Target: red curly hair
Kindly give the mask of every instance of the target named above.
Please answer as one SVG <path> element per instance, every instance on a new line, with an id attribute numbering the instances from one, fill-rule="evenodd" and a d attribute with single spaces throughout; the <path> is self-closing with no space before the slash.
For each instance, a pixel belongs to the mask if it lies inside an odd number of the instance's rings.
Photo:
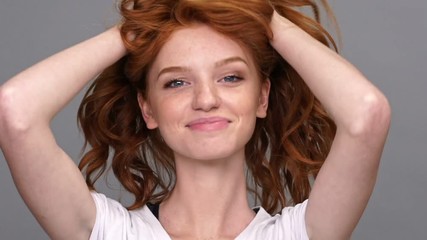
<path id="1" fill-rule="evenodd" d="M 111 166 L 115 175 L 125 189 L 135 196 L 135 201 L 128 209 L 138 208 L 149 202 L 160 202 L 167 198 L 175 183 L 175 173 L 173 151 L 163 142 L 158 130 L 149 130 L 145 124 L 138 106 L 137 93 L 147 96 L 147 74 L 154 59 L 173 31 L 198 23 L 205 24 L 234 40 L 251 53 L 257 68 L 260 79 L 270 79 L 271 85 L 267 118 L 257 120 L 255 130 L 245 149 L 249 190 L 268 212 L 273 213 L 290 204 L 298 203 L 308 198 L 311 188 L 310 179 L 315 178 L 329 151 L 337 128 L 322 106 L 298 74 L 270 45 L 270 40 L 273 36 L 269 25 L 274 10 L 300 27 L 323 44 L 336 48 L 334 41 L 325 29 L 320 25 L 318 4 L 310 0 L 247 0 L 244 4 L 239 0 L 121 0 L 120 10 L 123 17 L 121 28 L 122 39 L 128 51 L 127 55 L 104 71 L 93 83 L 84 98 L 79 109 L 78 118 L 86 139 L 85 147 L 88 143 L 92 147 L 82 158 L 79 167 L 86 175 L 86 184 L 94 190 L 94 184 L 107 169 L 108 159 L 112 160 Z M 305 15 L 299 11 L 301 7 L 310 7 L 313 11 L 314 18 Z M 330 9 L 326 1 L 320 1 L 329 14 Z M 129 33 L 136 37 L 132 40 L 128 39 Z"/>

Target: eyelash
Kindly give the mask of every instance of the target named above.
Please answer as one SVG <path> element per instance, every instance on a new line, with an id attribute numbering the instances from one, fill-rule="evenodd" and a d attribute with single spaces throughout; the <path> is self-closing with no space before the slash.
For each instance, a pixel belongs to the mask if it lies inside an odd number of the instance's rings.
<path id="1" fill-rule="evenodd" d="M 173 79 L 164 84 L 164 88 L 178 88 L 183 86 L 187 84 L 186 83 L 184 80 L 178 79 Z M 227 83 L 233 83 L 238 82 L 242 80 L 243 80 L 243 78 L 237 75 L 233 74 L 234 75 L 228 75 L 222 78 L 220 81 L 223 81 Z M 226 79 L 230 79 L 228 78 L 232 78 L 235 80 L 231 81 L 227 81 Z M 178 83 L 181 84 L 178 86 L 174 85 Z"/>
<path id="2" fill-rule="evenodd" d="M 228 75 L 221 79 L 225 82 L 230 82 L 231 81 L 229 81 L 226 81 L 227 78 L 234 78 L 234 81 L 232 81 L 231 82 L 238 82 L 242 80 L 243 80 L 243 78 L 237 75 L 233 74 L 234 75 Z"/>
<path id="3" fill-rule="evenodd" d="M 166 83 L 165 82 L 164 88 L 177 88 L 182 87 L 185 83 L 185 81 L 180 79 L 173 79 L 171 80 Z M 175 86 L 173 85 L 178 83 L 182 83 L 181 84 L 180 86 Z"/>

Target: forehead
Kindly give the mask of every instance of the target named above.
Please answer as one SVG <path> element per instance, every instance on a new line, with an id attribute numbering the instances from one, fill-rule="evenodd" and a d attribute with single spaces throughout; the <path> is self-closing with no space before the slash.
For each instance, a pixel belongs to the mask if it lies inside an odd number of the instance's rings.
<path id="1" fill-rule="evenodd" d="M 173 32 L 168 40 L 160 50 L 152 66 L 152 72 L 160 71 L 163 67 L 178 66 L 184 66 L 192 68 L 214 65 L 214 63 L 228 58 L 239 57 L 246 61 L 250 66 L 254 66 L 250 53 L 242 46 L 230 38 L 224 35 L 219 33 L 207 25 L 200 24 L 178 29 Z"/>

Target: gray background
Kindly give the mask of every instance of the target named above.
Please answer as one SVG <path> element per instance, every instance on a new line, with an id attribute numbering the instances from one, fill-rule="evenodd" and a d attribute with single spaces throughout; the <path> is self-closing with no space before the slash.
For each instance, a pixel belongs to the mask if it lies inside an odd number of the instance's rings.
<path id="1" fill-rule="evenodd" d="M 427 239 L 427 178 L 425 174 L 427 167 L 425 152 L 427 148 L 427 80 L 427 2 L 423 0 L 383 0 L 331 1 L 342 30 L 343 42 L 342 54 L 352 62 L 388 96 L 393 109 L 392 127 L 383 156 L 378 182 L 368 207 L 354 234 L 353 239 Z M 113 1 L 97 0 L 85 1 L 81 0 L 27 1 L 1 0 L 0 5 L 0 84 L 20 71 L 40 60 L 62 49 L 98 33 L 113 23 L 116 16 Z M 0 239 L 48 239 L 24 204 L 15 188 L 3 156 L 0 153 Z M 81 94 L 53 121 L 53 127 L 59 143 L 74 159 L 78 160 L 83 138 L 76 127 L 76 112 Z M 118 197 L 119 193 L 101 187 L 109 196 Z M 113 189 L 118 187 L 112 180 Z"/>

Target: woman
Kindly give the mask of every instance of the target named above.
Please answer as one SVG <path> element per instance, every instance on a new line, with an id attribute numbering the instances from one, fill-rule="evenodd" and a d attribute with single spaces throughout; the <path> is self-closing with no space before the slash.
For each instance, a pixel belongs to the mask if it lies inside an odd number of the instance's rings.
<path id="1" fill-rule="evenodd" d="M 53 56 L 22 72 L 1 86 L 1 146 L 22 197 L 46 232 L 55 239 L 348 239 L 355 227 L 372 192 L 390 120 L 390 110 L 386 98 L 350 64 L 326 46 L 330 37 L 319 24 L 296 11 L 294 7 L 311 6 L 317 14 L 317 5 L 302 1 L 245 1 L 245 7 L 238 1 L 125 1 L 121 2 L 122 24 Z M 86 173 L 86 182 L 73 162 L 57 145 L 49 127 L 50 120 L 93 78 L 101 72 L 84 99 L 79 112 L 79 119 L 87 140 L 91 147 L 78 166 Z M 125 188 L 135 196 L 135 201 L 127 210 L 117 202 L 93 191 L 93 184 L 106 167 L 109 157 L 115 174 Z M 248 188 L 263 206 L 252 210 L 247 201 Z M 316 177 L 314 185 L 310 187 L 311 177 Z M 250 183 L 246 183 L 246 167 Z M 298 204 L 287 208 L 288 203 Z"/>

